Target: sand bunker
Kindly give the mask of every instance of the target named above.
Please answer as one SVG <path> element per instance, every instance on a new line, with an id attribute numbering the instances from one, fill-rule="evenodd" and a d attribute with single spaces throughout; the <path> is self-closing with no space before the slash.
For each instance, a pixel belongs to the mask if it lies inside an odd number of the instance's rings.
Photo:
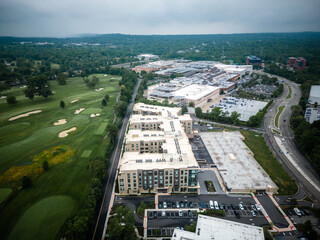
<path id="1" fill-rule="evenodd" d="M 75 127 L 72 128 L 68 130 L 66 130 L 64 131 L 59 133 L 59 137 L 62 138 L 67 137 L 69 132 L 75 131 L 77 128 Z"/>
<path id="2" fill-rule="evenodd" d="M 6 96 L 1 96 L 0 99 L 4 99 L 8 97 Z"/>
<path id="3" fill-rule="evenodd" d="M 106 77 L 107 75 L 108 74 L 103 75 Z"/>
<path id="4" fill-rule="evenodd" d="M 98 114 L 91 114 L 90 116 L 91 118 L 94 117 L 100 116 L 100 113 L 96 113 Z"/>
<path id="5" fill-rule="evenodd" d="M 12 117 L 8 120 L 11 121 L 12 121 L 20 118 L 30 116 L 28 115 L 39 113 L 43 111 L 41 110 L 34 110 L 36 111 L 32 111 L 24 114 L 17 115 L 19 116 Z"/>
<path id="6" fill-rule="evenodd" d="M 80 108 L 80 109 L 75 111 L 74 114 L 78 114 L 85 110 L 85 108 Z"/>
<path id="7" fill-rule="evenodd" d="M 78 101 L 79 100 L 72 100 L 71 103 L 74 103 Z"/>
<path id="8" fill-rule="evenodd" d="M 61 119 L 54 123 L 55 127 L 57 125 L 62 125 L 68 122 L 67 121 L 66 119 Z"/>
<path id="9" fill-rule="evenodd" d="M 26 85 L 22 86 L 19 88 L 26 88 Z"/>
<path id="10" fill-rule="evenodd" d="M 104 89 L 105 88 L 98 88 L 100 89 L 95 89 L 95 91 L 100 91 Z"/>

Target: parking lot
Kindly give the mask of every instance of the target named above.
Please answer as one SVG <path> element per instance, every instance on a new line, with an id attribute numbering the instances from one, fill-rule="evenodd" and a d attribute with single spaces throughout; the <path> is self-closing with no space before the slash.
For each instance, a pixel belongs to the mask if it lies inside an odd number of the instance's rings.
<path id="1" fill-rule="evenodd" d="M 226 214 L 224 219 L 257 226 L 264 226 L 269 225 L 267 219 L 263 216 L 262 212 L 252 207 L 256 203 L 250 195 L 225 195 L 219 194 L 211 195 L 207 194 L 203 195 L 183 194 L 174 194 L 170 195 L 158 195 L 158 205 L 159 209 L 152 209 L 148 210 L 147 220 L 148 234 L 152 236 L 155 229 L 157 234 L 160 232 L 161 236 L 165 236 L 176 228 L 184 228 L 185 226 L 197 221 L 197 211 L 210 208 L 209 204 L 210 200 L 219 202 Z M 154 200 L 154 196 L 136 197 L 126 196 L 116 197 L 116 203 L 126 205 L 135 212 L 135 221 L 138 226 L 142 226 L 143 218 L 137 215 L 137 209 L 141 201 L 148 203 Z M 259 195 L 258 197 L 270 217 L 277 227 L 287 226 L 284 217 L 278 212 L 268 196 L 264 194 L 265 195 Z M 300 218 L 294 216 L 290 217 L 295 217 L 296 224 Z M 240 209 L 239 204 L 242 204 L 243 209 Z M 164 209 L 163 202 L 167 202 Z M 179 208 L 177 208 L 177 201 L 179 204 Z M 181 201 L 183 204 L 183 208 L 181 208 Z M 180 210 L 182 214 L 178 215 Z M 238 216 L 234 213 L 237 212 Z"/>
<path id="2" fill-rule="evenodd" d="M 148 220 L 155 219 L 189 219 L 194 218 L 192 219 L 197 219 L 197 211 L 195 210 L 166 210 L 162 209 L 164 210 L 152 210 L 148 211 Z"/>
<path id="3" fill-rule="evenodd" d="M 214 164 L 209 153 L 208 152 L 205 146 L 200 137 L 196 137 L 194 138 L 189 140 L 190 144 L 191 144 L 192 150 L 196 159 L 199 163 L 199 165 L 201 165 Z"/>

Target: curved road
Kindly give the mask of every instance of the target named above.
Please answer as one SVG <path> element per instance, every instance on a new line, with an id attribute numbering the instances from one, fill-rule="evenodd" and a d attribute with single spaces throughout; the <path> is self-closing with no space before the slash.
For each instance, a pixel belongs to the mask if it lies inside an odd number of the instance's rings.
<path id="1" fill-rule="evenodd" d="M 274 75 L 272 75 L 285 83 L 284 93 L 280 97 L 275 100 L 268 110 L 263 121 L 263 127 L 266 131 L 264 136 L 270 149 L 280 162 L 294 179 L 295 179 L 299 187 L 318 205 L 320 204 L 320 180 L 319 175 L 307 159 L 301 154 L 294 141 L 294 136 L 290 128 L 291 106 L 298 105 L 299 100 L 301 97 L 301 93 L 299 85 L 288 80 Z M 272 132 L 272 128 L 276 129 L 281 132 L 282 144 L 288 151 L 280 154 L 280 147 L 276 141 L 275 136 L 278 135 Z M 286 106 L 279 118 L 279 128 L 277 129 L 274 123 L 276 114 L 280 105 Z M 289 93 L 289 85 L 292 90 L 291 98 L 286 99 Z M 286 155 L 290 155 L 295 164 L 295 167 L 291 162 Z M 259 71 L 258 74 L 266 74 Z"/>

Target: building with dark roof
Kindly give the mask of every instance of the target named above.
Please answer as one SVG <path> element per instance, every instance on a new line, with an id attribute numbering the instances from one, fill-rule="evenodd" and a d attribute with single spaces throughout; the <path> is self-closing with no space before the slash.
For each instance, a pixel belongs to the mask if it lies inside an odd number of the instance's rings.
<path id="1" fill-rule="evenodd" d="M 249 65 L 256 65 L 261 66 L 262 64 L 262 60 L 259 58 L 255 56 L 254 56 L 250 55 L 252 56 L 247 56 L 246 60 L 246 64 Z"/>

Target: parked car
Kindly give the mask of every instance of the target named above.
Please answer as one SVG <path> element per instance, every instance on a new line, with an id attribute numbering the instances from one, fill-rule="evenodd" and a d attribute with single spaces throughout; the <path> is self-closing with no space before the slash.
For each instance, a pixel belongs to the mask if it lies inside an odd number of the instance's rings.
<path id="1" fill-rule="evenodd" d="M 289 216 L 292 216 L 293 214 L 291 210 L 289 209 L 286 210 L 286 211 Z"/>
<path id="2" fill-rule="evenodd" d="M 158 208 L 162 209 L 160 208 L 162 208 L 162 204 L 160 202 L 158 205 Z"/>
<path id="3" fill-rule="evenodd" d="M 179 202 L 177 200 L 176 202 L 176 207 L 179 208 L 180 208 Z"/>
<path id="4" fill-rule="evenodd" d="M 232 210 L 235 210 L 235 207 L 232 203 L 231 206 Z"/>
<path id="5" fill-rule="evenodd" d="M 189 202 L 189 208 L 193 208 L 193 203 L 191 202 Z"/>
<path id="6" fill-rule="evenodd" d="M 214 205 L 212 200 L 210 200 L 209 203 L 210 209 L 214 209 Z"/>
<path id="7" fill-rule="evenodd" d="M 256 210 L 255 205 L 251 205 L 252 210 Z"/>
<path id="8" fill-rule="evenodd" d="M 303 209 L 303 210 L 307 216 L 310 215 L 310 214 L 309 210 L 305 209 Z"/>
<path id="9" fill-rule="evenodd" d="M 172 208 L 175 208 L 176 207 L 175 203 L 172 203 Z"/>
<path id="10" fill-rule="evenodd" d="M 251 213 L 254 218 L 256 215 L 254 210 L 251 210 Z"/>
<path id="11" fill-rule="evenodd" d="M 236 218 L 240 218 L 240 215 L 238 211 L 236 210 L 234 210 L 234 211 Z"/>
<path id="12" fill-rule="evenodd" d="M 180 209 L 179 211 L 179 217 L 182 217 L 183 215 L 182 211 Z"/>
<path id="13" fill-rule="evenodd" d="M 219 210 L 219 206 L 217 201 L 214 201 L 214 208 L 217 210 Z"/>
<path id="14" fill-rule="evenodd" d="M 219 202 L 218 202 L 220 210 L 223 210 L 224 209 L 222 204 Z"/>
<path id="15" fill-rule="evenodd" d="M 240 210 L 244 210 L 244 208 L 242 204 L 239 204 L 239 206 Z"/>
<path id="16" fill-rule="evenodd" d="M 300 217 L 302 216 L 302 215 L 299 209 L 297 208 L 295 208 L 293 209 L 296 214 Z"/>
<path id="17" fill-rule="evenodd" d="M 301 213 L 302 216 L 305 216 L 306 215 L 304 211 L 302 210 L 304 209 L 299 209 Z"/>
<path id="18" fill-rule="evenodd" d="M 184 208 L 184 204 L 182 200 L 180 203 L 180 207 L 183 208 Z"/>
<path id="19" fill-rule="evenodd" d="M 154 218 L 157 218 L 157 212 L 155 210 L 153 213 Z"/>
<path id="20" fill-rule="evenodd" d="M 224 205 L 224 208 L 227 212 L 229 210 L 229 206 L 228 205 Z"/>
<path id="21" fill-rule="evenodd" d="M 192 217 L 192 214 L 191 210 L 188 210 L 188 216 L 191 217 Z"/>
<path id="22" fill-rule="evenodd" d="M 166 216 L 166 212 L 164 211 L 162 211 L 162 217 L 165 217 Z"/>
<path id="23" fill-rule="evenodd" d="M 259 205 L 257 204 L 255 204 L 256 209 L 259 211 L 261 211 L 261 209 Z"/>
<path id="24" fill-rule="evenodd" d="M 163 202 L 163 207 L 164 209 L 167 208 L 167 203 L 165 202 Z"/>

